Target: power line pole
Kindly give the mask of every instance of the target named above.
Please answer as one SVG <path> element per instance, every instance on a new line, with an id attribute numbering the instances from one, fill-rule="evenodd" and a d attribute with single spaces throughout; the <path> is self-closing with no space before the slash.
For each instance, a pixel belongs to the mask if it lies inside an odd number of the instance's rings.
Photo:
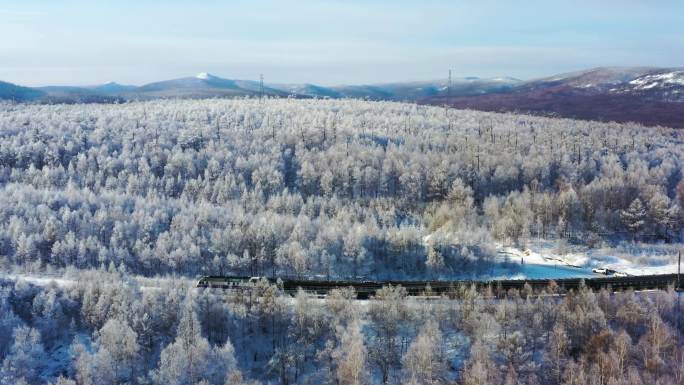
<path id="1" fill-rule="evenodd" d="M 678 264 L 677 283 L 677 287 L 675 288 L 675 292 L 677 296 L 677 320 L 676 324 L 677 328 L 677 333 L 680 333 L 680 303 L 681 295 L 680 291 L 681 285 L 680 277 L 681 271 L 681 249 L 678 253 Z"/>
<path id="2" fill-rule="evenodd" d="M 447 105 L 451 106 L 450 105 L 451 99 L 451 95 L 452 77 L 452 73 L 451 69 L 449 69 L 448 73 L 448 77 L 447 96 Z"/>
<path id="3" fill-rule="evenodd" d="M 448 122 L 447 135 L 447 139 L 451 129 L 452 125 L 451 118 L 449 111 L 451 99 L 452 74 L 451 68 L 450 70 L 449 68 L 448 73 L 447 94 L 446 99 L 445 110 L 445 114 Z"/>
<path id="4" fill-rule="evenodd" d="M 450 101 L 451 87 L 451 69 L 449 69 L 448 72 L 448 79 L 446 89 L 446 94 L 444 106 L 445 112 L 445 117 L 448 113 L 448 110 Z"/>
<path id="5" fill-rule="evenodd" d="M 261 102 L 263 100 L 264 92 L 264 84 L 263 82 L 264 78 L 263 74 L 260 74 L 259 93 L 259 97 Z"/>

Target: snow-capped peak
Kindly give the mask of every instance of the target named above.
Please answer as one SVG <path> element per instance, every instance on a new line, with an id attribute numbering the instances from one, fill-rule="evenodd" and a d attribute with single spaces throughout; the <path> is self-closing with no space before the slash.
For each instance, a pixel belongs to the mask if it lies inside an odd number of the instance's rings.
<path id="1" fill-rule="evenodd" d="M 660 86 L 684 85 L 684 71 L 674 71 L 671 72 L 656 74 L 647 75 L 633 80 L 628 83 L 634 86 L 638 89 L 648 89 Z"/>
<path id="2" fill-rule="evenodd" d="M 214 76 L 206 72 L 201 72 L 196 75 L 196 78 L 204 80 L 206 80 Z"/>

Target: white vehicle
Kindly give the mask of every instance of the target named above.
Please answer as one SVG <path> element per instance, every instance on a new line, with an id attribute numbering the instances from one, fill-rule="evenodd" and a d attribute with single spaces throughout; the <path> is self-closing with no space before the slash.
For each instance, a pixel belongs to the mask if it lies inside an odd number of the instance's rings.
<path id="1" fill-rule="evenodd" d="M 606 268 L 595 268 L 591 270 L 593 273 L 607 275 L 608 271 Z"/>

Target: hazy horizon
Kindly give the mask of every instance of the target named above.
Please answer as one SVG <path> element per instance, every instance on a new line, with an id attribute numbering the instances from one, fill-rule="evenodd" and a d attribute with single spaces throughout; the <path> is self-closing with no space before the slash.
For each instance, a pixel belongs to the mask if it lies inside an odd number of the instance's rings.
<path id="1" fill-rule="evenodd" d="M 199 77 L 204 73 L 223 79 L 249 81 L 259 81 L 259 76 L 264 75 L 264 84 L 301 84 L 308 83 L 328 87 L 343 86 L 366 85 L 378 85 L 400 83 L 418 83 L 436 81 L 446 81 L 448 77 L 448 69 L 446 74 L 440 77 L 436 76 L 431 78 L 417 79 L 399 79 L 387 81 L 367 82 L 355 82 L 326 84 L 304 80 L 300 82 L 285 82 L 266 78 L 268 74 L 257 74 L 252 78 L 238 78 L 223 74 L 204 71 L 192 74 L 178 74 L 177 76 L 161 79 L 154 79 L 141 83 L 136 83 L 124 82 L 114 79 L 93 83 L 65 83 L 49 82 L 42 84 L 27 84 L 12 82 L 11 83 L 21 86 L 36 87 L 66 87 L 70 86 L 79 87 L 88 87 L 99 86 L 111 83 L 115 83 L 124 86 L 141 86 L 154 83 L 177 79 Z M 534 77 L 524 78 L 511 76 L 504 74 L 496 76 L 480 76 L 477 74 L 457 74 L 452 70 L 452 79 L 456 80 L 470 78 L 491 79 L 502 78 L 510 78 L 522 81 L 532 81 L 536 79 L 550 78 L 556 75 L 567 74 L 600 68 L 675 68 L 679 69 L 683 67 L 665 67 L 642 65 L 644 66 L 615 66 L 595 67 L 579 68 L 567 71 L 543 74 Z M 0 81 L 8 81 L 6 80 L 0 78 Z"/>
<path id="2" fill-rule="evenodd" d="M 515 77 L 523 80 L 603 66 L 640 66 L 681 67 L 684 62 L 682 23 L 684 19 L 684 3 L 669 0 L 656 2 L 607 0 L 598 4 L 582 1 L 571 4 L 552 4 L 535 0 L 522 5 L 496 0 L 449 2 L 380 1 L 371 3 L 356 1 L 301 1 L 290 5 L 273 1 L 238 1 L 225 4 L 214 0 L 191 5 L 180 1 L 153 1 L 142 4 L 127 0 L 112 4 L 74 0 L 54 4 L 36 0 L 29 0 L 16 4 L 0 5 L 0 80 L 28 86 L 63 85 L 92 85 L 109 82 L 136 85 L 208 72 L 224 78 L 256 80 L 261 72 L 268 83 L 362 84 L 444 79 L 449 68 L 455 77 Z"/>

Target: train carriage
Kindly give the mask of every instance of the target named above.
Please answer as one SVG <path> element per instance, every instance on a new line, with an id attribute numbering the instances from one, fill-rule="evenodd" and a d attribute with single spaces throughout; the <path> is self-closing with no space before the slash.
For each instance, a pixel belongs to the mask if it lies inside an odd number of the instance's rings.
<path id="1" fill-rule="evenodd" d="M 233 289 L 245 288 L 250 287 L 257 283 L 262 277 L 245 277 L 223 276 L 203 276 L 198 281 L 196 287 L 201 288 L 210 288 Z"/>
<path id="2" fill-rule="evenodd" d="M 505 291 L 512 289 L 523 290 L 526 285 L 538 291 L 547 287 L 553 282 L 562 290 L 576 290 L 583 286 L 596 290 L 603 289 L 619 290 L 634 289 L 638 290 L 653 289 L 665 289 L 669 287 L 679 289 L 680 280 L 677 274 L 670 274 L 639 276 L 626 276 L 616 274 L 606 276 L 583 279 L 579 278 L 516 280 L 499 280 L 489 281 L 485 280 L 445 281 L 357 281 L 351 280 L 333 281 L 278 279 L 278 287 L 286 293 L 293 295 L 301 288 L 305 291 L 319 295 L 325 295 L 334 288 L 353 287 L 359 298 L 369 298 L 385 285 L 403 286 L 409 295 L 423 295 L 427 291 L 436 295 L 446 294 L 453 290 L 460 285 L 474 285 L 481 289 L 490 287 Z M 252 289 L 262 279 L 274 284 L 276 280 L 260 277 L 236 277 L 206 276 L 199 279 L 196 287 L 201 288 L 240 289 Z"/>

